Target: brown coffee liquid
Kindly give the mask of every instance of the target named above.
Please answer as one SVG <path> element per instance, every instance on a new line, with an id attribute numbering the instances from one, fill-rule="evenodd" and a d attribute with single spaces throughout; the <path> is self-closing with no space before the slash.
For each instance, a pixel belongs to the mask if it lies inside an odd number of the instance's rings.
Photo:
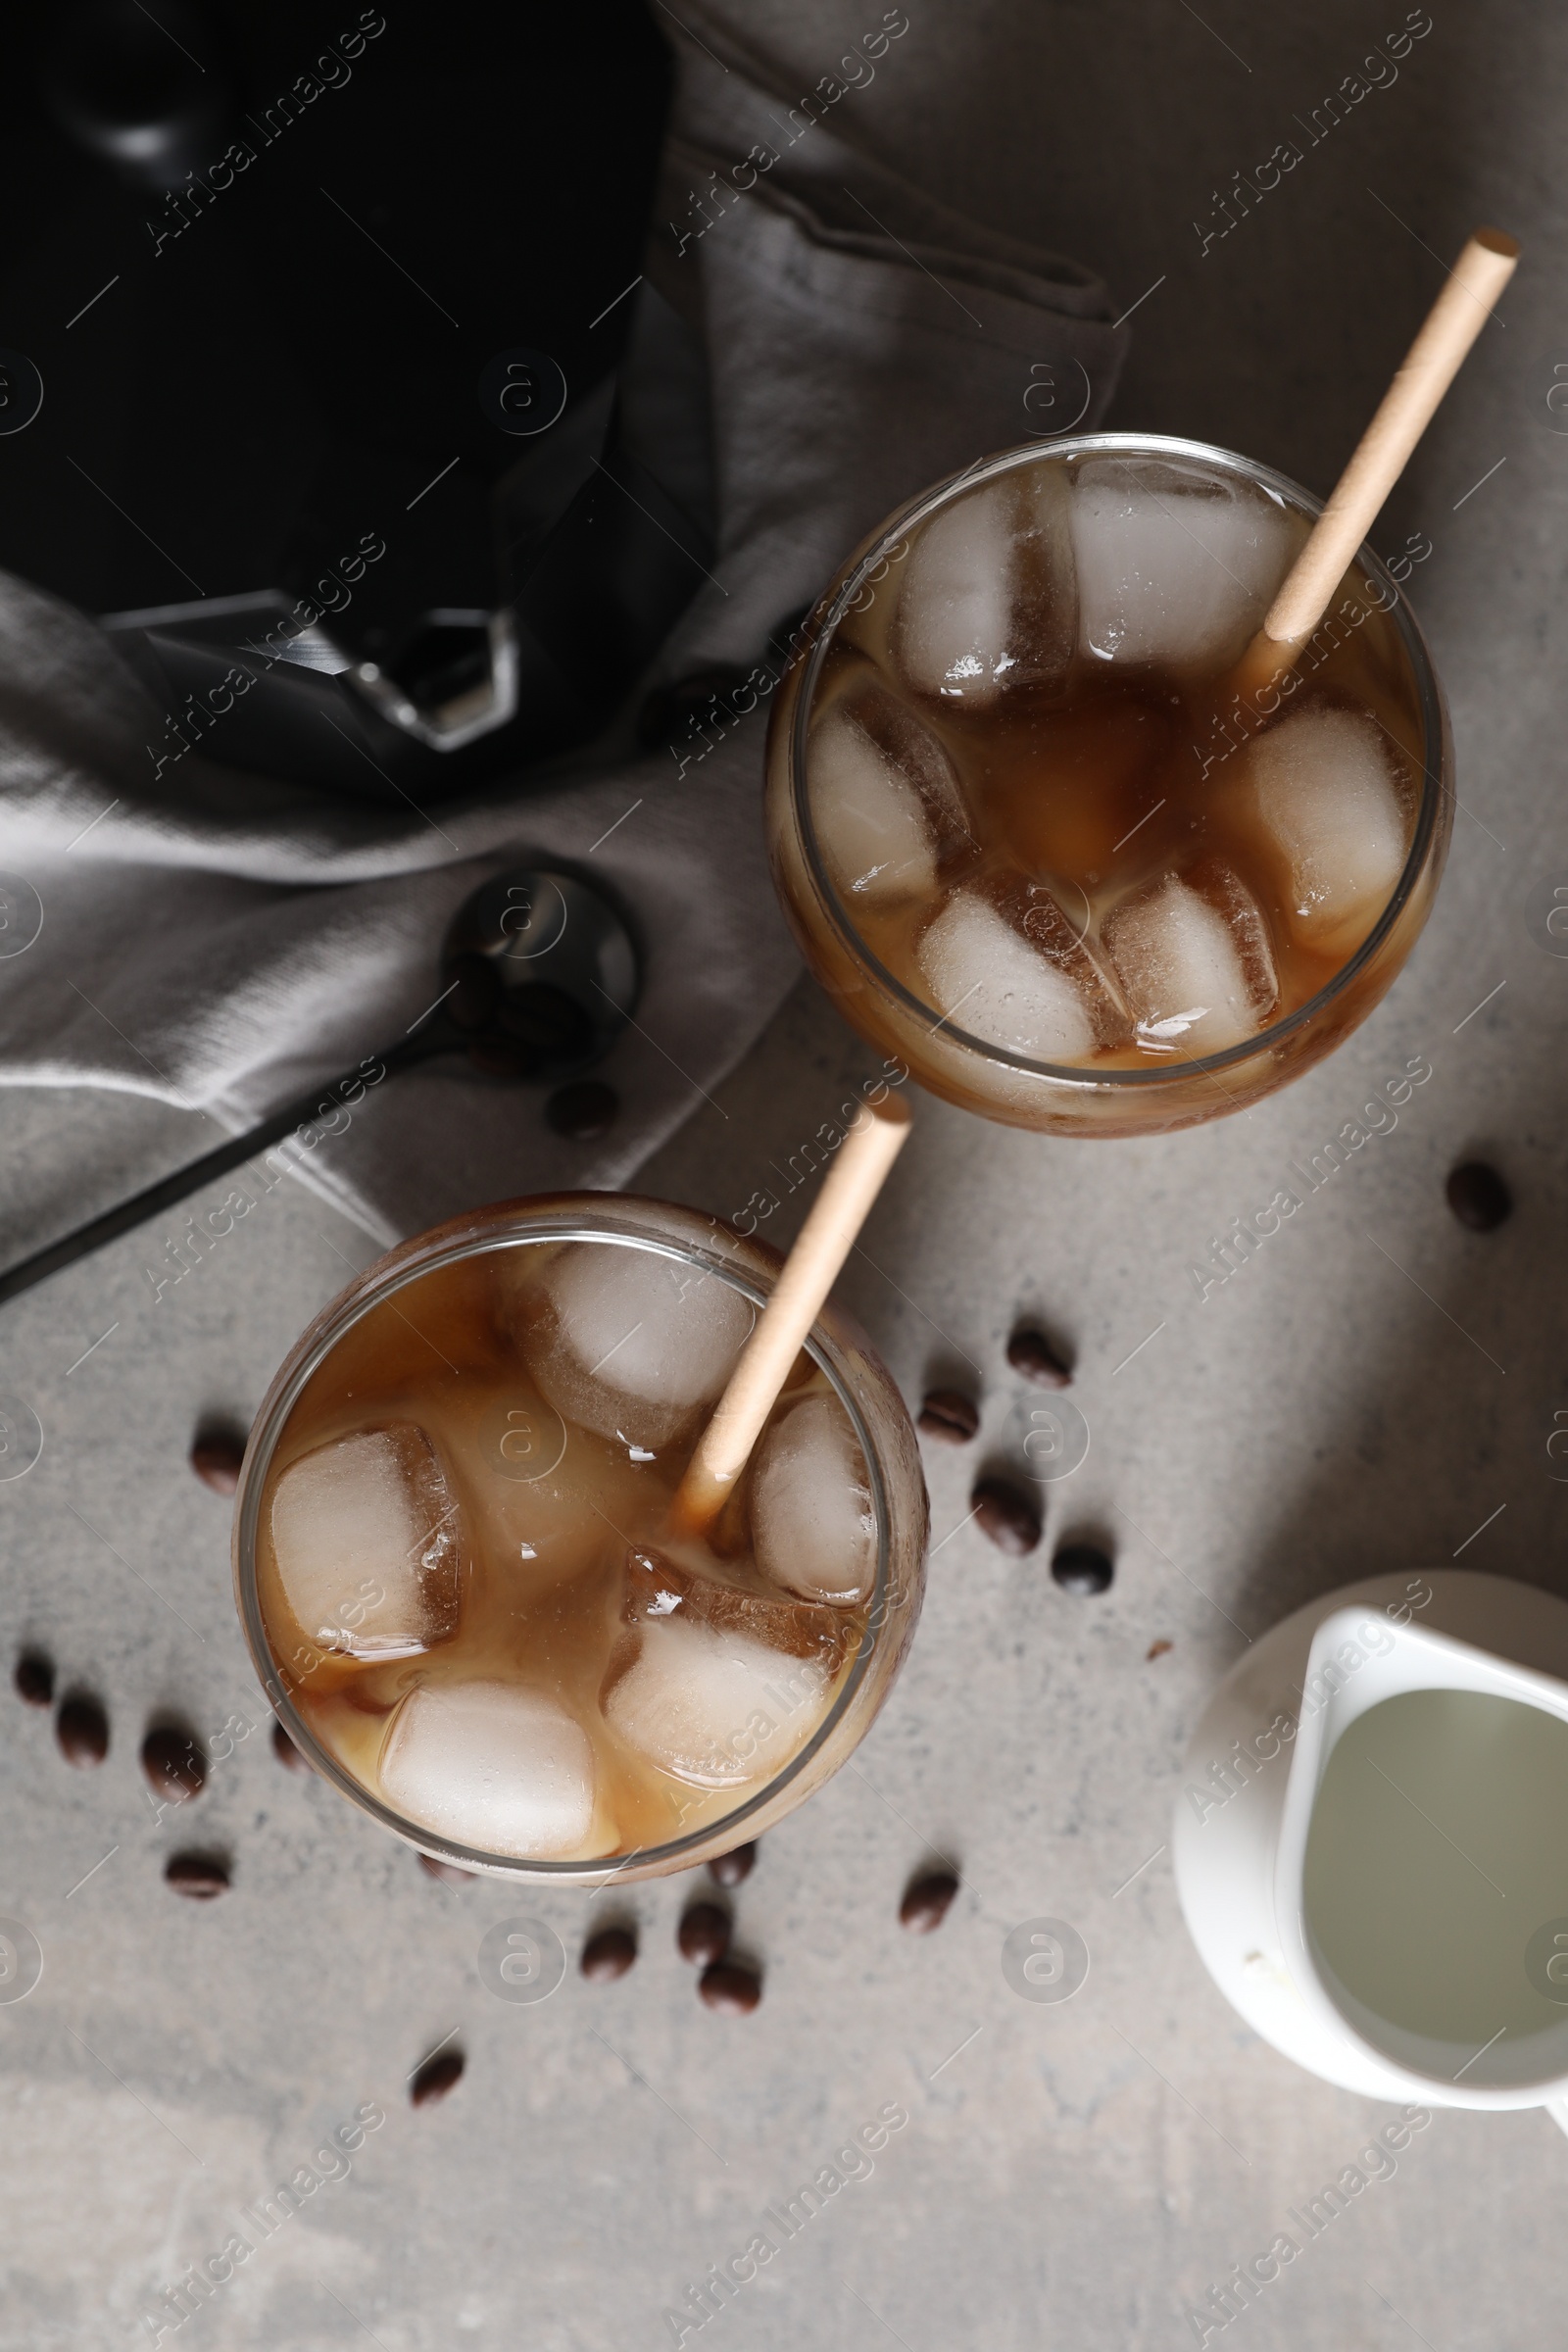
<path id="1" fill-rule="evenodd" d="M 868 1521 L 862 1589 L 823 1599 L 819 1560 L 800 1556 L 802 1591 L 789 1591 L 758 1563 L 752 1521 L 774 1433 L 810 1400 L 840 1438 L 855 1491 L 866 1470 L 848 1416 L 826 1377 L 804 1352 L 710 1542 L 670 1539 L 668 1509 L 711 1404 L 673 1413 L 637 1402 L 621 1413 L 609 1386 L 615 1366 L 574 1365 L 552 1298 L 568 1251 L 655 1258 L 593 1242 L 550 1243 L 487 1251 L 427 1273 L 371 1308 L 332 1348 L 291 1410 L 268 1473 L 259 1519 L 256 1577 L 263 1618 L 279 1676 L 316 1740 L 368 1790 L 386 1799 L 381 1766 L 400 1710 L 415 1692 L 462 1696 L 475 1683 L 540 1695 L 580 1725 L 592 1757 L 592 1819 L 573 1848 L 539 1859 L 611 1858 L 656 1847 L 715 1822 L 766 1784 L 816 1731 L 848 1674 L 867 1622 L 875 1534 Z M 444 1514 L 456 1556 L 438 1563 L 437 1637 L 414 1655 L 354 1656 L 354 1619 L 374 1632 L 360 1587 L 385 1588 L 393 1578 L 348 1576 L 341 1608 L 350 1630 L 326 1640 L 289 1604 L 274 1540 L 274 1506 L 292 1468 L 349 1438 L 413 1428 L 430 1442 L 451 1502 Z M 694 1753 L 671 1771 L 617 1728 L 617 1708 L 637 1732 L 651 1710 L 621 1705 L 645 1651 L 664 1642 L 673 1616 L 688 1647 L 739 1639 L 774 1652 L 760 1697 L 755 1667 L 742 1704 L 722 1683 Z M 679 1363 L 681 1281 L 722 1282 L 662 1258 L 671 1275 L 670 1360 Z M 436 1838 L 492 1851 L 483 1835 L 465 1837 L 444 1820 Z M 558 1408 L 564 1382 L 596 1427 Z"/>
<path id="2" fill-rule="evenodd" d="M 1348 961 L 1383 909 L 1375 906 L 1351 936 L 1336 935 L 1330 949 L 1304 932 L 1293 903 L 1290 866 L 1259 815 L 1249 782 L 1250 745 L 1307 710 L 1360 713 L 1377 727 L 1409 854 L 1423 774 L 1421 718 L 1408 658 L 1392 615 L 1370 602 L 1360 573 L 1348 574 L 1323 627 L 1298 664 L 1295 690 L 1268 715 L 1236 708 L 1228 686 L 1239 645 L 1227 644 L 1222 660 L 1171 665 L 1099 659 L 1080 646 L 1050 683 L 1014 682 L 982 708 L 918 689 L 898 669 L 896 633 L 900 573 L 875 590 L 868 611 L 841 625 L 820 673 L 812 724 L 871 681 L 891 691 L 947 749 L 962 788 L 969 839 L 940 843 L 938 890 L 893 904 L 861 903 L 835 877 L 850 923 L 867 950 L 915 998 L 963 1030 L 963 1009 L 936 1004 L 918 954 L 919 940 L 955 891 L 967 885 L 1000 896 L 1023 882 L 1046 886 L 1078 935 L 1100 951 L 1111 910 L 1161 878 L 1230 868 L 1251 894 L 1267 927 L 1279 996 L 1262 1025 L 1271 1028 L 1315 996 Z M 1147 1069 L 1180 1050 L 1168 1042 L 1125 1037 L 1082 1057 L 1083 1067 Z M 1270 526 L 1289 544 L 1282 574 L 1308 531 L 1300 515 L 1271 510 Z M 910 533 L 905 576 L 919 563 L 921 531 Z M 1257 598 L 1253 616 L 1260 627 L 1267 599 Z"/>

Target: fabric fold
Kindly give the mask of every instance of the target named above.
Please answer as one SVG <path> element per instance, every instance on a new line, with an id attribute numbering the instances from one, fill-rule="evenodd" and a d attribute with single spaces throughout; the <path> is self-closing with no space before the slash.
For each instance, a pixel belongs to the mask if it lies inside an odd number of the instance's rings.
<path id="1" fill-rule="evenodd" d="M 678 90 L 646 277 L 702 337 L 709 365 L 718 520 L 717 553 L 649 684 L 726 670 L 752 681 L 710 723 L 645 754 L 622 734 L 555 771 L 428 809 L 351 803 L 187 757 L 153 785 L 148 752 L 164 720 L 88 619 L 18 580 L 0 578 L 0 864 L 42 901 L 43 929 L 25 953 L 0 957 L 0 1086 L 111 1087 L 195 1108 L 188 1155 L 396 1041 L 431 1004 L 445 926 L 471 889 L 505 867 L 561 863 L 602 883 L 626 910 L 645 964 L 638 1013 L 599 1071 L 621 1098 L 617 1122 L 598 1144 L 570 1144 L 546 1126 L 539 1088 L 491 1085 L 441 1062 L 389 1081 L 340 1135 L 302 1158 L 301 1176 L 386 1242 L 483 1200 L 561 1186 L 619 1187 L 745 1054 L 800 968 L 767 877 L 760 815 L 763 730 L 785 656 L 782 629 L 813 601 L 842 558 L 886 513 L 946 472 L 1041 429 L 1043 387 L 1048 428 L 1092 427 L 1109 396 L 1121 351 L 1104 287 L 1075 265 L 965 220 L 850 144 L 872 90 L 835 74 L 815 106 L 690 10 L 695 40 L 680 39 Z M 896 72 L 901 43 L 888 11 L 877 74 Z"/>

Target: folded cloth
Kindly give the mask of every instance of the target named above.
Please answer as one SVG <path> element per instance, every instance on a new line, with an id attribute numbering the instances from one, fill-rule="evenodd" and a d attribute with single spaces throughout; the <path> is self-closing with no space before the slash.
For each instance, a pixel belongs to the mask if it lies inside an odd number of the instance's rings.
<path id="1" fill-rule="evenodd" d="M 437 951 L 449 918 L 480 881 L 511 866 L 559 862 L 601 877 L 631 912 L 645 955 L 643 1001 L 600 1071 L 621 1099 L 618 1120 L 597 1144 L 568 1143 L 546 1128 L 538 1089 L 480 1083 L 445 1061 L 388 1080 L 334 1138 L 301 1157 L 301 1175 L 384 1242 L 479 1201 L 536 1190 L 620 1186 L 743 1055 L 799 970 L 769 884 L 759 817 L 766 700 L 782 669 L 779 625 L 813 599 L 846 552 L 900 501 L 977 456 L 1102 414 L 1121 353 L 1104 288 L 1074 266 L 958 218 L 852 146 L 871 76 L 895 74 L 909 25 L 899 10 L 809 95 L 797 92 L 690 7 L 647 277 L 702 336 L 709 362 L 719 527 L 713 572 L 674 632 L 658 668 L 666 682 L 714 666 L 756 668 L 755 707 L 649 756 L 604 757 L 564 774 L 415 812 L 353 805 L 188 757 L 149 786 L 147 745 L 161 737 L 161 716 L 86 617 L 0 574 L 0 864 L 42 902 L 43 927 L 26 953 L 0 956 L 0 1084 L 126 1090 L 196 1109 L 188 1157 L 401 1037 L 438 995 Z"/>

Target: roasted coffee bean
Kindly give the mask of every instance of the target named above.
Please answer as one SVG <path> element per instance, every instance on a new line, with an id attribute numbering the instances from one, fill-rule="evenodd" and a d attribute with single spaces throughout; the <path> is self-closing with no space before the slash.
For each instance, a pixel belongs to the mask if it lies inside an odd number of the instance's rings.
<path id="1" fill-rule="evenodd" d="M 1446 1181 L 1446 1198 L 1452 1213 L 1461 1224 L 1476 1232 L 1490 1232 L 1501 1225 L 1513 1211 L 1512 1197 L 1502 1177 L 1491 1166 L 1482 1162 L 1468 1162 L 1453 1168 Z"/>
<path id="2" fill-rule="evenodd" d="M 426 2060 L 414 2075 L 410 2086 L 410 2102 L 417 2108 L 438 2102 L 450 2093 L 464 2074 L 466 2063 L 464 2054 L 457 2050 L 445 2050 Z"/>
<path id="3" fill-rule="evenodd" d="M 558 1088 L 546 1101 L 545 1121 L 555 1133 L 570 1141 L 586 1143 L 596 1141 L 610 1130 L 618 1112 L 618 1097 L 609 1085 L 596 1081 L 582 1081 Z"/>
<path id="4" fill-rule="evenodd" d="M 923 1434 L 947 1443 L 961 1445 L 971 1441 L 979 1429 L 979 1415 L 975 1404 L 958 1391 L 935 1390 L 925 1396 L 916 1425 Z"/>
<path id="5" fill-rule="evenodd" d="M 420 1867 L 430 1876 L 439 1882 L 454 1885 L 466 1884 L 483 1875 L 449 1861 L 420 1852 L 417 1857 Z"/>
<path id="6" fill-rule="evenodd" d="M 198 1796 L 205 1786 L 208 1761 L 192 1737 L 172 1725 L 158 1725 L 148 1731 L 141 1745 L 140 1760 L 144 1775 L 155 1793 L 176 1802 Z"/>
<path id="7" fill-rule="evenodd" d="M 628 1972 L 635 1962 L 637 1951 L 636 1937 L 624 1928 L 608 1928 L 594 1935 L 584 1946 L 580 1958 L 580 1969 L 584 1977 L 595 1982 L 612 1982 Z"/>
<path id="8" fill-rule="evenodd" d="M 107 1756 L 110 1742 L 110 1729 L 106 1711 L 96 1697 L 84 1692 L 73 1692 L 61 1704 L 56 1721 L 57 1740 L 66 1758 L 78 1767 L 96 1766 Z"/>
<path id="9" fill-rule="evenodd" d="M 705 2004 L 723 2013 L 748 2014 L 756 2009 L 761 1997 L 761 1984 L 758 1976 L 744 1967 L 724 1961 L 715 1961 L 705 1968 L 699 1981 L 698 1991 Z"/>
<path id="10" fill-rule="evenodd" d="M 1033 1500 L 1019 1489 L 1001 1479 L 987 1478 L 978 1482 L 972 1491 L 971 1501 L 976 1526 L 1001 1549 L 1010 1557 L 1024 1557 L 1039 1544 L 1043 1523 Z"/>
<path id="11" fill-rule="evenodd" d="M 1085 1596 L 1102 1593 L 1111 1584 L 1114 1572 L 1112 1559 L 1097 1545 L 1080 1543 L 1063 1545 L 1056 1552 L 1052 1563 L 1052 1576 L 1066 1592 Z"/>
<path id="12" fill-rule="evenodd" d="M 20 1652 L 14 1672 L 14 1685 L 19 1696 L 28 1705 L 43 1708 L 52 1704 L 55 1683 L 55 1673 L 52 1660 L 40 1650 L 28 1648 Z"/>
<path id="13" fill-rule="evenodd" d="M 1072 1373 L 1043 1334 L 1030 1326 L 1018 1326 L 1007 1342 L 1006 1356 L 1013 1369 L 1036 1384 L 1054 1389 L 1065 1388 L 1071 1384 Z"/>
<path id="14" fill-rule="evenodd" d="M 305 1772 L 310 1770 L 308 1762 L 281 1722 L 274 1719 L 271 1735 L 271 1741 L 273 1752 L 278 1761 L 292 1771 Z"/>
<path id="15" fill-rule="evenodd" d="M 212 1900 L 223 1892 L 230 1886 L 229 1867 L 220 1856 L 197 1853 L 184 1853 L 172 1856 L 165 1869 L 166 1883 L 179 1894 L 197 1900 Z"/>
<path id="16" fill-rule="evenodd" d="M 913 1933 L 928 1934 L 942 1925 L 958 1890 L 959 1881 L 950 1872 L 939 1872 L 922 1877 L 911 1884 L 906 1890 L 900 1908 L 900 1924 Z"/>
<path id="17" fill-rule="evenodd" d="M 712 1903 L 699 1902 L 688 1909 L 680 1921 L 677 1937 L 678 1947 L 683 1957 L 697 1964 L 710 1964 L 722 1961 L 729 1948 L 731 1937 L 730 1920 L 722 1909 Z"/>
<path id="18" fill-rule="evenodd" d="M 736 1847 L 712 1860 L 709 1866 L 710 1875 L 721 1887 L 730 1888 L 737 1886 L 750 1875 L 756 1863 L 758 1852 L 757 1842 L 753 1841 Z"/>
<path id="19" fill-rule="evenodd" d="M 1146 1662 L 1152 1662 L 1173 1649 L 1173 1643 L 1168 1639 L 1160 1638 L 1152 1642 L 1146 1656 Z"/>
<path id="20" fill-rule="evenodd" d="M 205 1428 L 198 1431 L 190 1452 L 191 1467 L 204 1484 L 220 1495 L 230 1496 L 236 1492 L 245 1449 L 245 1441 L 229 1429 Z"/>

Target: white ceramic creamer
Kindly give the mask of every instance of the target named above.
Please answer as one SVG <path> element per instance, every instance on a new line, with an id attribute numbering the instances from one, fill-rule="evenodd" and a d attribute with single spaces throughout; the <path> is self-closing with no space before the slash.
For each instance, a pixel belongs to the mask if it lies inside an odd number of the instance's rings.
<path id="1" fill-rule="evenodd" d="M 1386 1575 L 1322 1596 L 1253 1642 L 1215 1692 L 1189 1745 L 1171 1847 L 1183 1914 L 1209 1974 L 1248 2023 L 1283 2054 L 1335 2084 L 1391 2100 L 1486 2109 L 1543 2106 L 1568 2131 L 1568 1603 L 1534 1588 L 1469 1571 Z"/>

